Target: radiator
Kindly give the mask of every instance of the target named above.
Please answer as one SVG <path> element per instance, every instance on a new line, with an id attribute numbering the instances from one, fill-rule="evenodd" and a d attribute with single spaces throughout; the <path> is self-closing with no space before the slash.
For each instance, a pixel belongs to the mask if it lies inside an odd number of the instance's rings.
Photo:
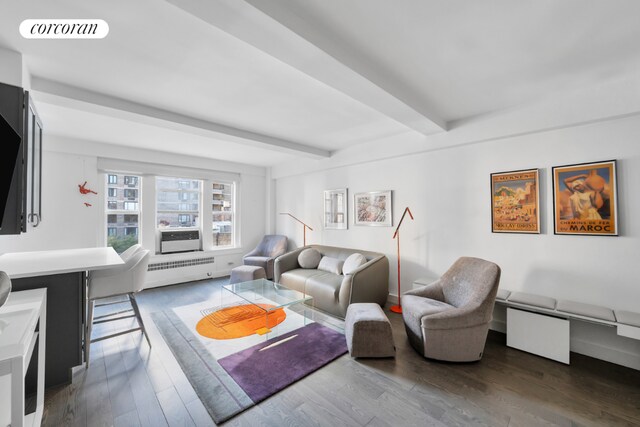
<path id="1" fill-rule="evenodd" d="M 213 257 L 202 257 L 198 258 L 195 258 L 175 261 L 171 261 L 154 263 L 149 264 L 148 271 L 155 271 L 173 269 L 199 265 L 210 264 L 214 264 L 215 258 Z"/>

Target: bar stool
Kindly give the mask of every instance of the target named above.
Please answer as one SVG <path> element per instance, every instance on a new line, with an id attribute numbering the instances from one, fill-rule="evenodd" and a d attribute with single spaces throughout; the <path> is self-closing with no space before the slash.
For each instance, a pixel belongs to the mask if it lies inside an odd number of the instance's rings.
<path id="1" fill-rule="evenodd" d="M 151 348 L 151 345 L 134 295 L 143 289 L 146 274 L 148 267 L 150 255 L 149 250 L 138 250 L 129 256 L 123 265 L 112 269 L 95 271 L 91 273 L 89 278 L 88 293 L 89 306 L 85 332 L 85 359 L 88 368 L 89 364 L 90 344 L 94 342 L 141 330 Z M 118 332 L 95 339 L 91 339 L 93 324 L 109 322 L 133 317 L 137 320 L 139 327 Z M 122 303 L 129 302 L 132 308 L 99 316 L 94 318 L 94 308 L 103 306 Z M 126 301 L 108 302 L 97 305 L 95 300 L 126 295 Z M 113 317 L 113 316 L 133 311 L 132 315 Z"/>

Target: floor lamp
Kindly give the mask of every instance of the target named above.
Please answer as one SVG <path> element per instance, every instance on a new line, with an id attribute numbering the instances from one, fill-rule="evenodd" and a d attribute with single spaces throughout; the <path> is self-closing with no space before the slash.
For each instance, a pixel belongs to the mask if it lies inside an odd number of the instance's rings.
<path id="1" fill-rule="evenodd" d="M 397 239 L 397 260 L 398 282 L 398 304 L 391 307 L 390 310 L 396 313 L 402 313 L 401 298 L 401 272 L 400 249 L 400 228 L 404 219 L 406 214 L 408 213 L 413 221 L 414 218 L 409 208 L 410 207 L 406 207 L 404 212 L 398 225 L 393 236 L 393 239 Z"/>
<path id="2" fill-rule="evenodd" d="M 289 213 L 280 213 L 280 215 L 287 215 L 291 217 L 295 220 L 303 225 L 303 246 L 306 246 L 306 230 L 307 228 L 312 231 L 313 231 L 313 228 L 312 228 L 296 217 Z"/>

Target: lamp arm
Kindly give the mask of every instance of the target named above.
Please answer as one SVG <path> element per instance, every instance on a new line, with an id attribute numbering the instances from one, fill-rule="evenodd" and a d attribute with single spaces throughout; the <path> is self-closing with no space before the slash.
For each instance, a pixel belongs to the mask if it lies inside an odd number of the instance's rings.
<path id="1" fill-rule="evenodd" d="M 300 223 L 305 227 L 312 231 L 313 231 L 313 228 L 312 228 L 308 225 L 293 215 L 289 213 L 280 213 L 280 215 L 287 215 L 291 217 L 295 220 Z"/>
<path id="2" fill-rule="evenodd" d="M 400 228 L 407 212 L 409 213 L 411 219 L 414 220 L 414 218 L 409 208 L 410 207 L 406 207 L 404 211 L 400 221 L 397 227 L 393 236 L 393 240 L 394 239 L 397 237 Z"/>

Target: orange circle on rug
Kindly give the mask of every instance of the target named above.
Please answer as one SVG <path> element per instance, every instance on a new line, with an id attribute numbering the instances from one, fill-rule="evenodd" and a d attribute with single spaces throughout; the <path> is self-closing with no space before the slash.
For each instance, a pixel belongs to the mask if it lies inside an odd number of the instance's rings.
<path id="1" fill-rule="evenodd" d="M 267 304 L 259 304 L 259 306 L 252 304 L 245 304 L 247 305 L 234 306 L 221 309 L 209 314 L 201 319 L 196 326 L 196 330 L 201 336 L 220 340 L 240 338 L 252 335 L 255 333 L 262 334 L 269 332 L 269 329 L 283 322 L 286 318 L 286 314 L 282 308 L 270 311 L 266 317 L 266 326 L 265 323 L 265 309 L 275 308 L 275 306 Z"/>

